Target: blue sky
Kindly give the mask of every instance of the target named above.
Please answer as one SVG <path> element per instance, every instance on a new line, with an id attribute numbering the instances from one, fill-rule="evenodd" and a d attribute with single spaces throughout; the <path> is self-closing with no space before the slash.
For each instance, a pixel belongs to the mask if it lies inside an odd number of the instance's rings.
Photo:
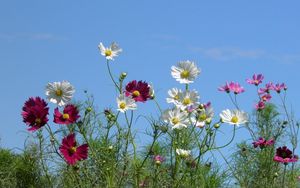
<path id="1" fill-rule="evenodd" d="M 217 87 L 221 85 L 226 81 L 238 81 L 245 87 L 247 92 L 239 96 L 241 107 L 250 113 L 256 98 L 254 93 L 255 89 L 245 83 L 245 79 L 249 77 L 254 73 L 264 73 L 266 81 L 281 82 L 286 82 L 289 88 L 288 93 L 288 103 L 293 105 L 297 118 L 300 114 L 298 108 L 300 102 L 297 98 L 299 91 L 300 49 L 300 22 L 299 1 L 239 1 L 157 1 L 46 1 L 19 1 L 11 0 L 1 2 L 0 11 L 0 81 L 1 87 L 0 98 L 2 106 L 0 110 L 1 122 L 0 130 L 1 146 L 11 148 L 17 147 L 22 148 L 27 132 L 20 115 L 24 101 L 31 96 L 44 96 L 45 85 L 49 82 L 67 80 L 71 82 L 76 88 L 75 99 L 84 99 L 83 91 L 87 90 L 94 95 L 96 104 L 101 109 L 108 107 L 115 107 L 115 99 L 113 86 L 106 71 L 105 61 L 96 48 L 100 41 L 107 45 L 114 41 L 118 42 L 123 49 L 123 53 L 111 64 L 113 71 L 116 75 L 123 71 L 128 72 L 128 81 L 135 79 L 140 80 L 145 80 L 154 84 L 158 100 L 165 109 L 169 106 L 164 102 L 168 89 L 172 87 L 182 87 L 170 75 L 170 67 L 182 60 L 188 60 L 195 61 L 202 70 L 201 75 L 191 87 L 198 90 L 204 103 L 211 100 L 217 114 L 225 108 L 234 108 L 225 94 L 217 92 Z M 139 105 L 139 112 L 156 115 L 153 103 Z M 224 125 L 225 136 L 218 139 L 229 139 L 231 129 Z M 236 141 L 244 139 L 245 133 L 242 129 L 237 136 Z"/>

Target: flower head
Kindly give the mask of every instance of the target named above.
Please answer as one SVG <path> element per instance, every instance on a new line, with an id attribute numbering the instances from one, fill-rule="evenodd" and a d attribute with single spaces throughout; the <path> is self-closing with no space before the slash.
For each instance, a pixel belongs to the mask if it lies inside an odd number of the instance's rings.
<path id="1" fill-rule="evenodd" d="M 177 155 L 178 155 L 183 158 L 187 158 L 187 157 L 191 156 L 191 150 L 177 149 L 176 150 Z"/>
<path id="2" fill-rule="evenodd" d="M 32 131 L 33 131 L 37 130 L 42 127 L 48 122 L 48 118 L 47 116 L 49 113 L 49 108 L 47 107 L 47 103 L 42 99 L 39 97 L 30 97 L 25 103 L 22 109 L 22 113 L 21 114 L 23 118 L 23 122 L 27 124 L 30 128 L 27 130 Z"/>
<path id="3" fill-rule="evenodd" d="M 246 80 L 247 83 L 252 84 L 258 86 L 261 82 L 262 84 L 262 80 L 264 79 L 264 76 L 261 74 L 257 74 L 259 75 L 254 74 L 252 77 L 252 80 L 251 78 L 247 79 Z"/>
<path id="4" fill-rule="evenodd" d="M 196 90 L 193 90 L 191 91 L 188 90 L 180 93 L 179 94 L 179 99 L 175 104 L 176 106 L 182 110 L 186 110 L 189 107 L 199 104 L 199 102 L 198 101 L 200 97 L 199 96 Z"/>
<path id="5" fill-rule="evenodd" d="M 255 141 L 252 143 L 254 147 L 255 148 L 260 147 L 262 149 L 268 146 L 274 145 L 274 139 L 266 140 L 264 138 L 260 137 L 257 141 Z"/>
<path id="6" fill-rule="evenodd" d="M 263 101 L 259 101 L 256 105 L 255 103 L 255 109 L 258 110 L 263 110 L 265 107 L 265 103 Z"/>
<path id="7" fill-rule="evenodd" d="M 292 151 L 287 148 L 288 147 L 284 146 L 282 147 L 278 147 L 276 150 L 276 154 L 273 159 L 273 160 L 277 162 L 284 163 L 286 165 L 291 162 L 297 162 L 298 160 L 298 156 L 294 155 L 293 155 Z"/>
<path id="8" fill-rule="evenodd" d="M 272 86 L 274 87 L 272 89 L 278 93 L 282 92 L 280 91 L 283 90 L 287 90 L 287 87 L 285 83 L 280 83 L 282 84 L 278 83 Z"/>
<path id="9" fill-rule="evenodd" d="M 117 102 L 118 108 L 117 110 L 124 113 L 125 111 L 130 110 L 134 110 L 138 107 L 137 106 L 134 99 L 133 99 L 129 96 L 130 97 L 126 97 L 126 96 L 122 94 L 117 98 Z"/>
<path id="10" fill-rule="evenodd" d="M 165 158 L 160 155 L 155 155 L 153 158 L 155 164 L 157 165 L 161 165 L 161 163 L 165 161 Z"/>
<path id="11" fill-rule="evenodd" d="M 195 63 L 190 61 L 180 61 L 177 66 L 172 66 L 171 69 L 171 75 L 178 81 L 183 84 L 186 84 L 193 83 L 196 77 L 200 74 L 201 70 L 197 67 Z"/>
<path id="12" fill-rule="evenodd" d="M 226 109 L 225 111 L 224 109 L 220 115 L 221 118 L 223 122 L 234 125 L 238 125 L 243 124 L 248 122 L 248 117 L 247 113 L 244 112 L 239 110 L 232 110 Z"/>
<path id="13" fill-rule="evenodd" d="M 218 90 L 223 92 L 223 91 L 227 93 L 230 93 L 231 90 L 228 82 L 226 82 L 225 85 L 219 87 Z"/>
<path id="14" fill-rule="evenodd" d="M 113 42 L 110 47 L 108 47 L 106 48 L 101 42 L 98 46 L 98 47 L 100 51 L 101 55 L 105 56 L 107 60 L 114 60 L 114 57 L 118 56 L 122 51 L 122 49 L 116 44 L 118 43 Z"/>
<path id="15" fill-rule="evenodd" d="M 239 94 L 244 92 L 246 90 L 238 83 L 230 82 L 229 85 L 230 91 L 231 91 L 235 94 Z"/>
<path id="16" fill-rule="evenodd" d="M 181 110 L 177 108 L 173 109 L 169 109 L 164 112 L 162 116 L 162 120 L 167 123 L 170 123 L 172 125 L 172 129 L 179 129 L 186 128 L 189 122 L 188 120 L 188 116 L 187 112 Z"/>
<path id="17" fill-rule="evenodd" d="M 267 102 L 271 100 L 272 96 L 268 93 L 265 94 L 260 97 L 262 101 Z"/>
<path id="18" fill-rule="evenodd" d="M 168 91 L 168 93 L 169 97 L 167 99 L 166 97 L 167 103 L 172 103 L 176 105 L 179 103 L 180 96 L 182 92 L 181 90 L 176 88 L 172 88 L 172 89 Z"/>
<path id="19" fill-rule="evenodd" d="M 71 104 L 69 104 L 64 107 L 63 113 L 59 112 L 59 110 L 57 107 L 54 111 L 54 123 L 60 124 L 64 124 L 66 125 L 70 124 L 75 123 L 80 116 L 78 110 L 76 106 Z"/>
<path id="20" fill-rule="evenodd" d="M 56 104 L 60 106 L 63 106 L 70 101 L 75 91 L 73 86 L 67 81 L 61 81 L 63 82 L 58 82 L 48 83 L 46 87 L 46 93 L 47 99 L 51 102 Z"/>
<path id="21" fill-rule="evenodd" d="M 207 124 L 211 123 L 211 121 L 214 115 L 214 112 L 210 102 L 206 103 L 208 104 L 201 104 L 202 108 L 198 108 L 195 114 L 192 118 L 193 125 L 194 123 L 196 127 L 202 128 Z"/>
<path id="22" fill-rule="evenodd" d="M 138 81 L 138 83 L 135 79 L 127 84 L 125 90 L 126 88 L 125 94 L 127 97 L 130 96 L 137 102 L 144 102 L 151 98 L 150 93 L 150 87 L 148 83 L 142 81 Z"/>
<path id="23" fill-rule="evenodd" d="M 63 138 L 61 146 L 59 148 L 60 151 L 64 157 L 66 161 L 69 165 L 75 165 L 77 161 L 87 159 L 88 155 L 88 144 L 84 144 L 79 146 L 77 146 L 77 143 L 75 139 L 75 134 L 73 133 L 74 134 L 69 134 L 69 135 Z"/>

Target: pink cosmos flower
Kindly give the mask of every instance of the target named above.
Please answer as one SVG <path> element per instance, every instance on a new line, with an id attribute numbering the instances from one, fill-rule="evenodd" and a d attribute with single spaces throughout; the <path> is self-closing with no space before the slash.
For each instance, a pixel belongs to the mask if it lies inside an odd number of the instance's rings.
<path id="1" fill-rule="evenodd" d="M 269 91 L 274 89 L 274 84 L 271 82 L 268 83 L 265 85 L 265 88 L 260 88 L 258 92 L 259 94 L 263 94 L 271 92 Z"/>
<path id="2" fill-rule="evenodd" d="M 153 158 L 154 161 L 156 165 L 160 165 L 161 163 L 165 161 L 164 157 L 163 157 L 160 155 L 155 155 Z"/>
<path id="3" fill-rule="evenodd" d="M 23 110 L 21 114 L 23 118 L 23 122 L 27 124 L 30 128 L 27 130 L 32 131 L 34 131 L 39 129 L 45 125 L 48 121 L 48 117 L 47 116 L 49 113 L 49 108 L 47 107 L 47 103 L 42 99 L 39 97 L 30 97 L 25 103 L 22 109 Z"/>
<path id="4" fill-rule="evenodd" d="M 63 113 L 59 112 L 59 110 L 57 107 L 54 111 L 54 123 L 61 124 L 69 125 L 70 124 L 75 123 L 80 116 L 76 106 L 71 104 L 69 104 L 64 107 Z"/>
<path id="5" fill-rule="evenodd" d="M 235 93 L 233 94 L 239 94 L 244 92 L 245 91 L 243 87 L 238 83 L 230 82 L 229 86 L 230 90 L 231 91 Z"/>
<path id="6" fill-rule="evenodd" d="M 274 145 L 274 139 L 266 140 L 264 138 L 260 137 L 257 141 L 255 141 L 252 143 L 254 147 L 255 148 L 260 147 L 262 149 L 266 147 L 266 146 L 270 146 Z"/>
<path id="7" fill-rule="evenodd" d="M 261 82 L 262 84 L 262 80 L 264 79 L 264 76 L 261 74 L 257 74 L 259 75 L 254 74 L 252 78 L 251 80 L 251 78 L 247 79 L 246 80 L 247 83 L 256 85 L 257 87 Z"/>
<path id="8" fill-rule="evenodd" d="M 218 91 L 223 91 L 229 93 L 230 93 L 230 89 L 229 84 L 227 81 L 226 84 L 222 86 L 221 85 L 218 89 Z"/>
<path id="9" fill-rule="evenodd" d="M 126 89 L 125 94 L 127 97 L 130 96 L 137 102 L 144 102 L 151 98 L 150 93 L 150 88 L 148 83 L 141 81 L 139 81 L 133 80 L 126 85 Z"/>
<path id="10" fill-rule="evenodd" d="M 260 97 L 262 101 L 267 102 L 271 100 L 272 96 L 271 95 L 267 93 L 268 94 L 264 94 L 264 95 Z"/>
<path id="11" fill-rule="evenodd" d="M 286 87 L 285 83 L 279 84 L 278 82 L 275 86 L 274 84 L 272 89 L 278 93 L 280 93 L 282 89 L 285 90 L 287 90 L 287 85 Z"/>
<path id="12" fill-rule="evenodd" d="M 66 161 L 69 165 L 75 165 L 77 161 L 83 160 L 87 159 L 88 155 L 88 144 L 84 144 L 78 147 L 75 138 L 75 134 L 73 133 L 63 138 L 62 143 L 62 144 L 59 148 L 60 151 L 63 155 Z"/>
<path id="13" fill-rule="evenodd" d="M 276 149 L 276 154 L 273 159 L 273 160 L 277 162 L 284 163 L 284 165 L 286 165 L 291 162 L 296 162 L 298 161 L 298 157 L 297 155 L 293 155 L 292 151 L 290 150 L 285 146 L 281 147 L 280 147 Z"/>
<path id="14" fill-rule="evenodd" d="M 259 101 L 256 105 L 255 103 L 255 109 L 258 110 L 263 110 L 265 107 L 265 103 L 263 101 Z"/>

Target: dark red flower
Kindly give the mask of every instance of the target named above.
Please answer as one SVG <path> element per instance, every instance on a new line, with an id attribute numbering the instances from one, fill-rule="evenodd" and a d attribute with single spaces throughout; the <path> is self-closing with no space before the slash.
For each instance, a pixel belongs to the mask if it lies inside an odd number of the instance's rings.
<path id="1" fill-rule="evenodd" d="M 57 107 L 54 111 L 54 122 L 58 124 L 63 124 L 67 125 L 70 124 L 75 123 L 80 116 L 76 106 L 71 104 L 69 104 L 64 107 L 63 113 L 59 112 L 59 110 Z"/>
<path id="2" fill-rule="evenodd" d="M 125 94 L 127 97 L 130 96 L 137 102 L 144 102 L 151 98 L 150 93 L 150 88 L 148 83 L 142 81 L 138 81 L 138 83 L 135 79 L 127 84 L 125 90 L 126 88 Z"/>
<path id="3" fill-rule="evenodd" d="M 30 97 L 25 103 L 22 109 L 23 110 L 21 114 L 23 118 L 23 122 L 27 124 L 30 128 L 27 130 L 32 131 L 33 131 L 37 130 L 42 127 L 48 122 L 48 118 L 47 116 L 49 113 L 49 108 L 47 107 L 47 103 L 42 99 L 39 97 Z"/>
<path id="4" fill-rule="evenodd" d="M 291 150 L 290 150 L 285 146 L 281 147 L 280 147 L 276 149 L 276 155 L 275 155 L 273 160 L 278 162 L 283 163 L 286 165 L 291 162 L 297 162 L 298 160 L 298 156 L 294 155 L 293 154 Z"/>
<path id="5" fill-rule="evenodd" d="M 59 148 L 60 151 L 63 155 L 65 159 L 69 165 L 73 165 L 77 163 L 75 162 L 82 160 L 87 159 L 88 155 L 88 144 L 84 144 L 78 147 L 75 138 L 75 134 L 73 133 L 63 138 L 62 143 L 62 144 Z"/>

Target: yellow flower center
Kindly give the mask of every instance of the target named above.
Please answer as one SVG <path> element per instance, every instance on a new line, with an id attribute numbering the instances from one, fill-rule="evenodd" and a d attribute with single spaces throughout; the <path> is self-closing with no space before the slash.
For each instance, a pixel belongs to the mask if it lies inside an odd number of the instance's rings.
<path id="1" fill-rule="evenodd" d="M 40 124 L 41 123 L 41 119 L 40 118 L 36 118 L 35 121 L 36 124 Z"/>
<path id="2" fill-rule="evenodd" d="M 179 100 L 179 95 L 178 94 L 174 96 L 173 99 L 175 100 Z"/>
<path id="3" fill-rule="evenodd" d="M 121 109 L 125 109 L 126 107 L 126 103 L 125 102 L 121 102 L 119 105 L 120 110 Z"/>
<path id="4" fill-rule="evenodd" d="M 134 90 L 136 91 L 132 92 L 133 97 L 136 97 L 140 96 L 140 92 L 138 90 Z"/>
<path id="5" fill-rule="evenodd" d="M 191 104 L 191 99 L 189 98 L 184 98 L 183 103 L 184 105 L 188 105 Z"/>
<path id="6" fill-rule="evenodd" d="M 111 56 L 112 55 L 112 51 L 108 49 L 106 50 L 105 51 L 105 56 Z"/>
<path id="7" fill-rule="evenodd" d="M 207 119 L 207 115 L 205 114 L 201 114 L 198 119 L 201 121 L 205 121 Z"/>
<path id="8" fill-rule="evenodd" d="M 63 93 L 61 89 L 57 89 L 55 92 L 57 96 L 60 96 L 58 97 L 62 96 Z"/>
<path id="9" fill-rule="evenodd" d="M 183 71 L 182 71 L 180 75 L 182 79 L 183 78 L 188 78 L 190 74 L 190 72 L 186 70 L 185 70 Z"/>
<path id="10" fill-rule="evenodd" d="M 76 147 L 71 147 L 69 150 L 71 154 L 72 152 L 72 154 L 76 152 L 77 148 Z"/>
<path id="11" fill-rule="evenodd" d="M 172 118 L 171 122 L 173 122 L 171 123 L 175 125 L 179 123 L 180 121 L 177 117 L 173 117 L 175 118 Z"/>
<path id="12" fill-rule="evenodd" d="M 155 164 L 159 166 L 161 163 L 161 161 L 157 160 L 156 159 Z"/>
<path id="13" fill-rule="evenodd" d="M 67 119 L 66 120 L 70 118 L 69 116 L 70 115 L 66 113 L 64 114 L 63 115 L 63 119 Z"/>
<path id="14" fill-rule="evenodd" d="M 238 121 L 238 117 L 237 116 L 233 116 L 231 119 L 232 124 L 233 123 L 237 123 Z"/>

